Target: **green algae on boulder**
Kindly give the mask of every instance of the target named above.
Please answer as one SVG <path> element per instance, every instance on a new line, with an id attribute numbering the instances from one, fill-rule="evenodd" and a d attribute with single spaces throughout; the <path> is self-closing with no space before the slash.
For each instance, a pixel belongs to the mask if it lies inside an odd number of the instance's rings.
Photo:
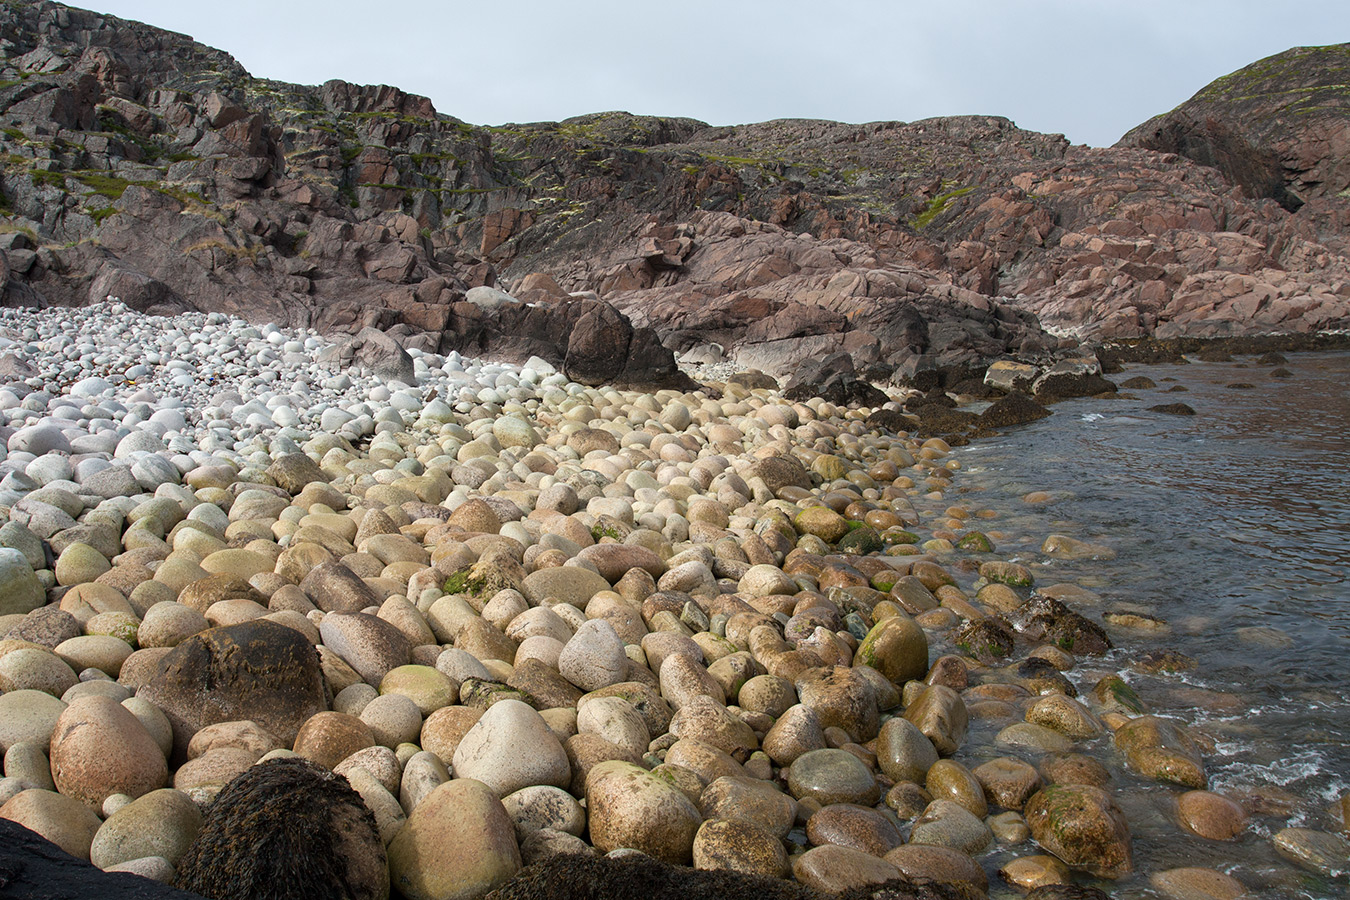
<path id="1" fill-rule="evenodd" d="M 1145 715 L 1131 720 L 1116 730 L 1113 742 L 1122 752 L 1131 768 L 1145 777 L 1198 789 L 1206 787 L 1207 780 L 1199 750 L 1181 724 L 1152 715 Z"/>
<path id="2" fill-rule="evenodd" d="M 901 613 L 883 619 L 874 626 L 859 645 L 854 657 L 854 664 L 866 665 L 878 671 L 894 684 L 902 685 L 911 680 L 921 679 L 929 668 L 929 649 L 927 636 L 919 625 L 907 615 Z"/>
<path id="3" fill-rule="evenodd" d="M 1132 845 L 1127 821 L 1108 793 L 1098 788 L 1079 785 L 1052 785 L 1037 792 L 1027 803 L 1024 814 L 1033 837 L 1040 845 L 1072 867 L 1105 878 L 1117 879 L 1132 872 Z"/>

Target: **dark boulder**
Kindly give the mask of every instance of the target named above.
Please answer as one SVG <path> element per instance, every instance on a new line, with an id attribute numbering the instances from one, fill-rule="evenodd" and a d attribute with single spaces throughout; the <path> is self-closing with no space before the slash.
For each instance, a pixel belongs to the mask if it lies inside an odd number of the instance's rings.
<path id="1" fill-rule="evenodd" d="M 678 866 L 669 866 L 643 854 L 614 859 L 577 854 L 561 854 L 527 867 L 507 883 L 486 896 L 486 900 L 573 900 L 579 898 L 641 897 L 645 900 L 729 900 L 752 897 L 762 900 L 940 900 L 973 900 L 978 895 L 957 885 L 928 881 L 918 884 L 901 877 L 882 884 L 871 884 L 838 894 L 827 894 L 790 880 L 749 875 L 726 870 L 704 871 Z"/>
<path id="2" fill-rule="evenodd" d="M 372 813 L 344 778 L 304 759 L 285 758 L 254 765 L 227 784 L 207 811 L 200 832 L 178 866 L 177 886 L 217 900 L 384 900 L 390 895 L 386 853 Z"/>
<path id="3" fill-rule="evenodd" d="M 265 619 L 214 628 L 192 636 L 171 650 L 161 662 L 159 672 L 136 692 L 164 711 L 174 730 L 174 757 L 184 760 L 191 737 L 208 725 L 230 721 L 253 720 L 291 747 L 302 724 L 314 714 L 327 709 L 330 701 L 317 650 L 302 633 Z"/>
<path id="4" fill-rule="evenodd" d="M 0 819 L 0 897 L 30 900 L 83 900 L 96 897 L 100 900 L 200 900 L 200 896 L 129 873 L 104 872 L 88 862 L 72 856 L 34 832 L 8 819 Z"/>
<path id="5" fill-rule="evenodd" d="M 1012 623 L 1028 640 L 1050 642 L 1077 655 L 1092 655 L 1101 654 L 1112 648 L 1112 643 L 1102 627 L 1070 609 L 1060 601 L 1036 594 L 1010 615 Z"/>
<path id="6" fill-rule="evenodd" d="M 1021 392 L 1015 391 L 996 401 L 979 416 L 978 424 L 981 429 L 990 429 L 1007 427 L 1031 422 L 1050 416 L 1052 412 Z"/>
<path id="7" fill-rule="evenodd" d="M 885 431 L 895 434 L 913 431 L 917 424 L 900 410 L 884 409 L 873 410 L 864 421 L 867 427 Z"/>
<path id="8" fill-rule="evenodd" d="M 1044 402 L 1053 402 L 1066 399 L 1116 392 L 1118 386 L 1101 376 L 1101 365 L 1095 357 L 1061 360 L 1036 380 L 1033 391 L 1037 400 Z"/>
<path id="9" fill-rule="evenodd" d="M 1171 404 L 1162 404 L 1149 407 L 1149 411 L 1171 415 L 1184 416 L 1193 416 L 1197 414 L 1194 409 L 1185 403 L 1175 403 Z"/>

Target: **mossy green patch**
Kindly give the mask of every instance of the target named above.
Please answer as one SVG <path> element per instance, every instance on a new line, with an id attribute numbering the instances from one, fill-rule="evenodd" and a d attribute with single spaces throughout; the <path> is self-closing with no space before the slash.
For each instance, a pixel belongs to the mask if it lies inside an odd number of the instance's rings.
<path id="1" fill-rule="evenodd" d="M 973 186 L 967 186 L 942 193 L 931 199 L 915 218 L 913 224 L 916 229 L 924 229 L 947 210 L 953 201 L 975 190 Z"/>
<path id="2" fill-rule="evenodd" d="M 962 536 L 957 545 L 959 548 L 975 552 L 994 552 L 994 546 L 991 540 L 983 532 L 973 531 Z"/>

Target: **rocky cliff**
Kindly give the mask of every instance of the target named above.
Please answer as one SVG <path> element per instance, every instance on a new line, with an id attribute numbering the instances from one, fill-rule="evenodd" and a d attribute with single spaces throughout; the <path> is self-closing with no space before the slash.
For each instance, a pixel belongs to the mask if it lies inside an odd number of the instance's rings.
<path id="1" fill-rule="evenodd" d="M 1044 355 L 1075 338 L 1206 336 L 1340 328 L 1350 317 L 1350 272 L 1344 236 L 1350 202 L 1329 187 L 1312 197 L 1307 184 L 1332 185 L 1344 165 L 1344 109 L 1327 113 L 1320 144 L 1285 128 L 1242 139 L 1277 156 L 1297 144 L 1299 182 L 1253 179 L 1179 138 L 1169 145 L 1129 136 L 1117 149 L 1089 149 L 988 116 L 860 125 L 794 120 L 718 129 L 693 120 L 604 113 L 558 122 L 478 128 L 438 112 L 426 97 L 333 81 L 311 88 L 253 78 L 227 55 L 173 33 L 45 1 L 0 4 L 0 137 L 3 153 L 0 278 L 4 303 L 78 305 L 112 296 L 146 311 L 209 309 L 334 332 L 377 326 L 407 345 L 522 358 L 534 352 L 564 362 L 584 380 L 660 381 L 674 376 L 671 351 L 788 374 L 802 358 L 843 351 L 874 381 L 1006 355 Z M 1281 79 L 1304 85 L 1300 60 L 1323 60 L 1321 51 L 1291 51 Z M 1230 133 L 1264 109 L 1231 102 Z"/>

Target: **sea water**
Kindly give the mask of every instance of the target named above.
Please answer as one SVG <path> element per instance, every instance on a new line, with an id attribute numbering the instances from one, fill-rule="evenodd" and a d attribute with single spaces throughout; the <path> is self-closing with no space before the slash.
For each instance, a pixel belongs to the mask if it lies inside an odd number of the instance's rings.
<path id="1" fill-rule="evenodd" d="M 1263 897 L 1346 897 L 1350 882 L 1307 874 L 1275 855 L 1269 837 L 1287 824 L 1336 831 L 1328 806 L 1350 788 L 1350 399 L 1350 354 L 1301 354 L 1281 365 L 1292 376 L 1280 377 L 1248 356 L 1229 363 L 1129 367 L 1116 381 L 1144 374 L 1156 388 L 1123 391 L 1118 399 L 1080 399 L 1056 404 L 1051 417 L 954 451 L 973 501 L 1003 512 L 991 525 L 1006 535 L 999 554 L 1034 566 L 1038 583 L 1073 582 L 1097 593 L 1102 601 L 1079 610 L 1097 620 L 1116 612 L 1155 617 L 1153 628 L 1108 627 L 1117 647 L 1104 659 L 1082 659 L 1074 676 L 1083 693 L 1102 672 L 1121 671 L 1155 713 L 1180 719 L 1203 736 L 1209 788 L 1241 801 L 1253 813 L 1250 831 L 1236 842 L 1216 842 L 1186 834 L 1176 825 L 1175 798 L 1182 789 L 1132 777 L 1104 738 L 1091 752 L 1114 765 L 1116 795 L 1132 825 L 1138 874 L 1108 888 L 1113 897 L 1152 897 L 1148 873 L 1179 866 L 1209 866 L 1232 874 Z M 1052 561 L 1040 552 L 1040 542 L 1054 532 L 1105 545 L 1116 553 L 1112 560 Z M 1196 660 L 1195 669 L 1147 676 L 1128 667 L 1146 651 L 1170 647 Z M 1149 407 L 1187 403 L 1195 416 L 1169 415 Z M 1055 498 L 1048 504 L 1027 504 L 1022 497 L 1037 489 Z"/>

